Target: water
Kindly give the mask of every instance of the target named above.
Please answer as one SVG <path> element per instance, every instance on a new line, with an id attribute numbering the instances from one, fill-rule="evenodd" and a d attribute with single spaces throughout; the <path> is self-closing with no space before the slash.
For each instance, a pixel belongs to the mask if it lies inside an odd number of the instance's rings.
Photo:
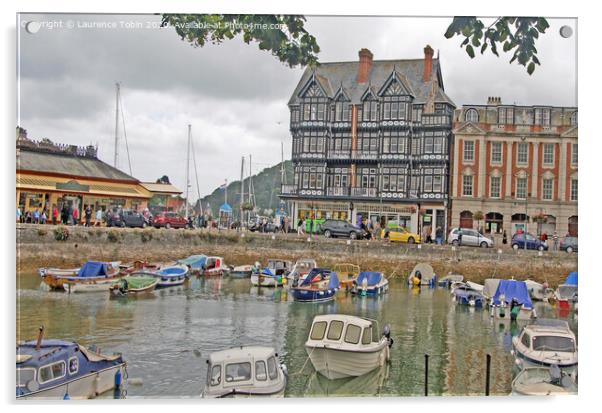
<path id="1" fill-rule="evenodd" d="M 252 287 L 248 279 L 193 278 L 183 286 L 156 291 L 144 297 L 110 298 L 108 293 L 69 294 L 47 290 L 35 272 L 18 275 L 17 318 L 17 340 L 34 339 L 41 324 L 46 328 L 45 337 L 76 341 L 86 345 L 95 344 L 106 352 L 121 352 L 127 361 L 129 377 L 142 380 L 142 385 L 129 385 L 127 397 L 199 397 L 206 375 L 206 359 L 211 352 L 238 345 L 265 345 L 274 347 L 290 372 L 286 397 L 306 397 L 344 395 L 420 396 L 424 394 L 424 355 L 429 354 L 429 395 L 484 395 L 486 354 L 492 354 L 491 394 L 510 394 L 514 359 L 510 354 L 512 337 L 520 332 L 520 326 L 493 322 L 484 310 L 455 305 L 447 289 L 410 289 L 400 281 L 391 281 L 389 293 L 379 298 L 356 297 L 340 292 L 335 302 L 315 304 L 293 302 L 285 290 Z M 324 313 L 352 314 L 378 320 L 381 330 L 385 323 L 390 324 L 394 342 L 389 365 L 362 377 L 330 381 L 316 374 L 307 358 L 304 345 L 314 315 Z M 536 303 L 539 317 L 562 317 L 568 320 L 573 331 L 578 332 L 575 314 L 560 314 L 548 304 Z"/>

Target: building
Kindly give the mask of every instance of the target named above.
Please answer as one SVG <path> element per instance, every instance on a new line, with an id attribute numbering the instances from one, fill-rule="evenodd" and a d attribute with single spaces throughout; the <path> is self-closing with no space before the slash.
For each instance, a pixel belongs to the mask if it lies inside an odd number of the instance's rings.
<path id="1" fill-rule="evenodd" d="M 485 233 L 502 233 L 505 229 L 510 236 L 520 228 L 532 233 L 546 233 L 550 235 L 556 230 L 561 237 L 567 233 L 576 236 L 578 231 L 577 199 L 578 195 L 578 132 L 576 107 L 527 106 L 501 104 L 501 99 L 489 97 L 487 105 L 465 105 L 454 113 L 454 140 L 451 197 L 451 226 L 456 227 L 483 228 Z M 482 222 L 476 222 L 475 216 L 478 210 L 483 216 Z"/>
<path id="2" fill-rule="evenodd" d="M 181 197 L 182 191 L 176 187 L 169 183 L 151 182 L 142 182 L 141 185 L 153 195 L 148 202 L 148 209 L 154 214 L 158 212 L 169 211 L 179 211 L 184 208 L 185 200 Z"/>
<path id="3" fill-rule="evenodd" d="M 427 225 L 434 235 L 436 225 L 446 229 L 449 167 L 449 154 L 454 104 L 444 91 L 440 61 L 430 46 L 425 46 L 423 58 L 404 60 L 374 60 L 371 51 L 364 49 L 359 50 L 359 61 L 324 63 L 315 68 L 307 67 L 289 101 L 294 184 L 282 186 L 281 198 L 287 201 L 295 227 L 300 218 L 318 221 L 329 218 L 345 219 L 357 224 L 366 219 L 384 222 L 396 221 L 414 232 Z"/>
<path id="4" fill-rule="evenodd" d="M 97 150 L 94 146 L 81 147 L 70 145 L 57 144 L 47 139 L 36 141 L 28 139 L 26 130 L 17 127 L 16 178 L 16 195 L 17 207 L 23 208 L 23 212 L 45 209 L 49 212 L 55 204 L 60 210 L 65 203 L 77 209 L 81 218 L 84 207 L 90 204 L 94 212 L 99 209 L 105 210 L 110 207 L 118 205 L 128 209 L 141 210 L 146 207 L 153 194 L 148 190 L 135 178 L 101 161 L 97 156 Z"/>

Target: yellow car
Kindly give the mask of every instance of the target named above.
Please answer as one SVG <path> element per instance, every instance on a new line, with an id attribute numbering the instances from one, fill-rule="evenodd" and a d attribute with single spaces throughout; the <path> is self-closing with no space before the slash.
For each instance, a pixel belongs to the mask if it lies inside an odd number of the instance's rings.
<path id="1" fill-rule="evenodd" d="M 387 228 L 382 230 L 381 235 L 382 238 L 387 239 L 392 242 L 402 242 L 412 244 L 417 243 L 421 243 L 421 239 L 420 235 L 408 231 L 402 227 L 394 227 L 392 228 Z"/>

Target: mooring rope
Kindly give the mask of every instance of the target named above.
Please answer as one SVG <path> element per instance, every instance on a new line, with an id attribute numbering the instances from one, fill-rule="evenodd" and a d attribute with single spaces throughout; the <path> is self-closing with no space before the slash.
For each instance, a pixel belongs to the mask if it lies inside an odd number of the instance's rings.
<path id="1" fill-rule="evenodd" d="M 310 352 L 305 361 L 302 367 L 298 372 L 290 374 L 289 376 L 291 377 L 296 376 L 301 374 L 305 368 L 307 364 L 307 363 L 310 359 L 311 354 L 312 354 L 315 349 L 315 346 Z"/>

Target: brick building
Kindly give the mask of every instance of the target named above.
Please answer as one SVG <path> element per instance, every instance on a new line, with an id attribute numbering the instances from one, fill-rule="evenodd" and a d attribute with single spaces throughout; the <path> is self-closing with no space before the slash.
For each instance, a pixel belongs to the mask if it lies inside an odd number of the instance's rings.
<path id="1" fill-rule="evenodd" d="M 561 237 L 568 233 L 576 237 L 578 230 L 577 194 L 578 133 L 577 107 L 524 106 L 502 104 L 500 98 L 490 97 L 486 105 L 465 105 L 454 113 L 454 140 L 452 160 L 451 211 L 451 227 L 482 228 L 486 234 L 499 234 L 506 230 L 509 236 L 526 225 L 527 231 L 535 234 L 546 233 L 551 236 L 555 230 Z M 474 218 L 478 210 L 484 216 L 480 223 Z"/>

